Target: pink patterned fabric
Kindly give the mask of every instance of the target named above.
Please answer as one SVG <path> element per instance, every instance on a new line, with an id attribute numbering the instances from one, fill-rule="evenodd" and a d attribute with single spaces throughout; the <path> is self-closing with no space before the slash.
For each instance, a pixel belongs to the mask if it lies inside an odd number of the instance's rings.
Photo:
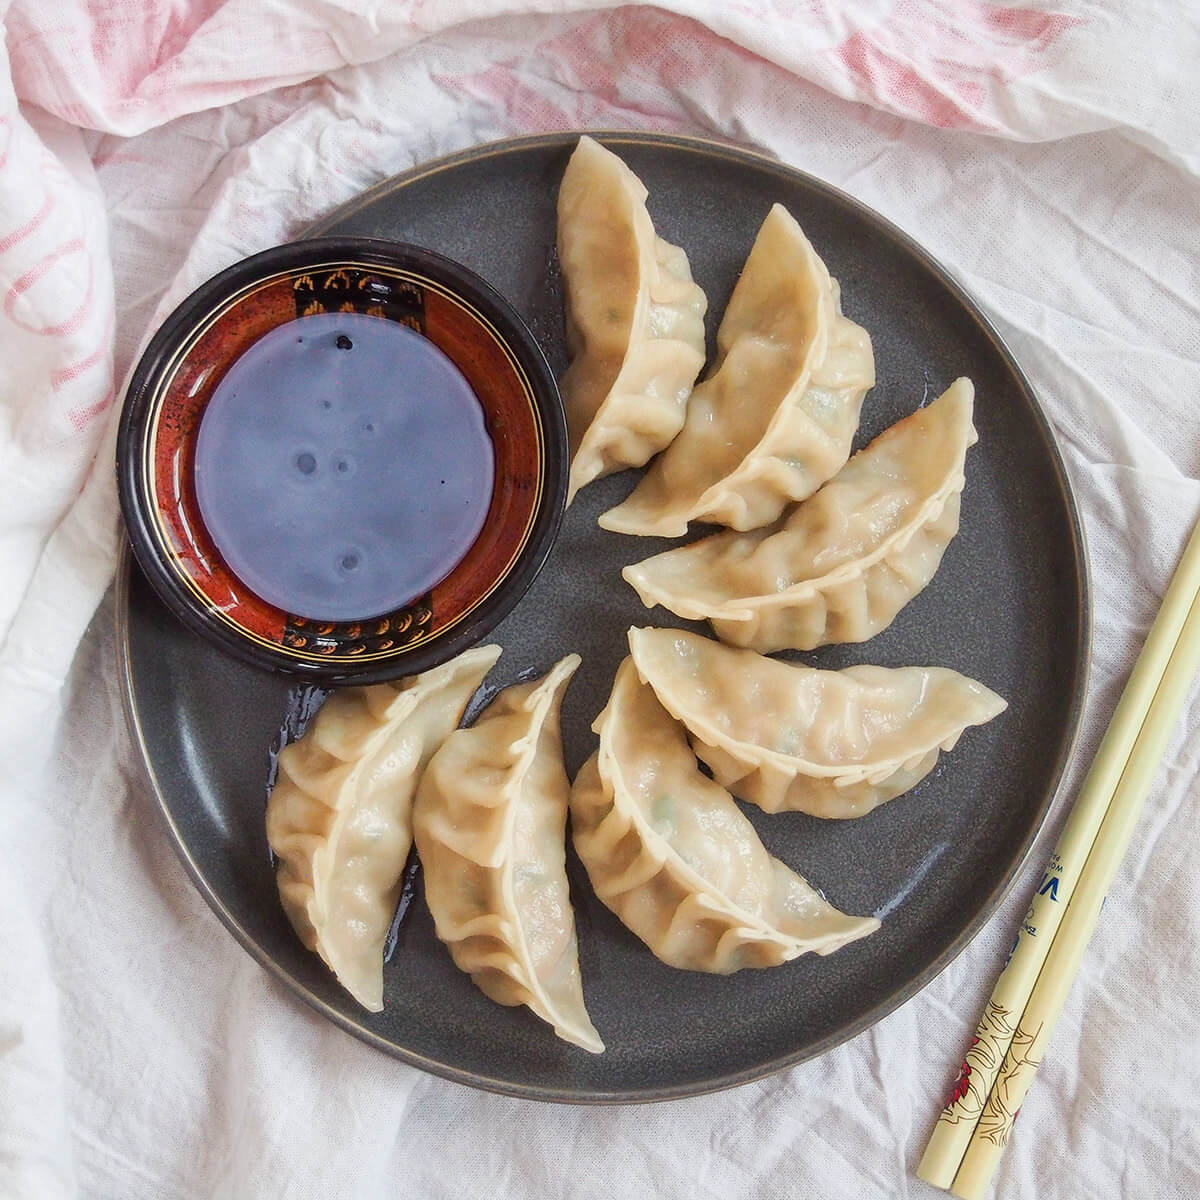
<path id="1" fill-rule="evenodd" d="M 990 929 L 923 995 L 852 1043 L 787 1075 L 720 1096 L 639 1112 L 543 1108 L 472 1094 L 398 1067 L 302 1010 L 232 943 L 188 884 L 161 836 L 120 719 L 107 590 L 119 541 L 112 463 L 118 401 L 138 349 L 175 302 L 220 267 L 293 234 L 341 201 L 410 164 L 489 138 L 548 129 L 634 127 L 709 133 L 763 149 L 842 186 L 898 222 L 945 260 L 991 313 L 1036 383 L 1058 431 L 1088 524 L 1097 594 L 1094 682 L 1080 764 L 1095 744 L 1200 501 L 1196 260 L 1200 27 L 1187 6 L 1107 0 L 754 0 L 667 0 L 659 5 L 454 0 L 0 0 L 0 746 L 8 787 L 0 792 L 0 1189 L 7 1196 L 412 1196 L 927 1196 L 910 1174 L 1029 889 L 1022 883 Z M 1004 1168 L 996 1195 L 1194 1195 L 1200 1192 L 1200 1068 L 1187 998 L 1200 987 L 1200 903 L 1194 866 L 1200 706 L 1194 699 Z"/>

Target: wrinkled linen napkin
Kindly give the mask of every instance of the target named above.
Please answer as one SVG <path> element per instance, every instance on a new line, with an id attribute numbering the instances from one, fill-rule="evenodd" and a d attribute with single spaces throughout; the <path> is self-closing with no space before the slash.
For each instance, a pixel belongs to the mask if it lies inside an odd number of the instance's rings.
<path id="1" fill-rule="evenodd" d="M 924 1197 L 938 1194 L 911 1174 L 1071 794 L 1108 718 L 1200 503 L 1198 267 L 1200 32 L 1195 11 L 1160 0 L 1031 0 L 1027 4 L 900 0 L 671 0 L 656 6 L 466 0 L 0 0 L 0 749 L 0 1197 L 319 1197 Z M 1095 647 L 1087 719 L 1073 774 L 1016 889 L 980 938 L 922 994 L 842 1048 L 787 1073 L 722 1094 L 659 1106 L 592 1110 L 500 1099 L 425 1076 L 362 1045 L 295 1002 L 220 927 L 175 861 L 125 732 L 117 693 L 110 585 L 119 540 L 112 462 L 116 410 L 137 349 L 176 302 L 222 266 L 280 241 L 380 178 L 450 150 L 517 132 L 614 126 L 704 133 L 762 149 L 840 186 L 895 221 L 943 260 L 990 314 L 1039 390 L 1060 439 L 1087 527 L 1095 586 Z M 1200 792 L 1200 701 L 1193 695 L 998 1178 L 997 1197 L 1200 1195 L 1200 1066 L 1191 998 L 1200 990 L 1200 905 L 1193 806 Z"/>

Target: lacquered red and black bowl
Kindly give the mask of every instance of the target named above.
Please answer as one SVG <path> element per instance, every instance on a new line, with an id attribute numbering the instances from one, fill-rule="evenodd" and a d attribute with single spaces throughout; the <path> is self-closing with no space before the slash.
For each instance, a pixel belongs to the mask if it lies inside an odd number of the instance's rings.
<path id="1" fill-rule="evenodd" d="M 258 667 L 305 676 L 326 685 L 373 682 L 427 670 L 480 640 L 512 609 L 533 581 L 553 546 L 565 504 L 569 455 L 563 409 L 553 375 L 530 330 L 504 298 L 479 276 L 443 256 L 412 246 L 369 238 L 343 237 L 302 241 L 273 248 L 241 261 L 202 285 L 170 315 L 148 345 L 132 377 L 119 428 L 117 466 L 121 505 L 134 557 L 170 612 L 212 644 Z M 250 347 L 280 326 L 324 312 L 359 314 L 413 328 L 446 355 L 465 377 L 480 404 L 494 453 L 494 486 L 480 533 L 448 575 L 397 609 L 353 619 L 315 619 L 272 604 L 247 586 L 224 560 L 203 521 L 196 490 L 196 448 L 202 416 L 226 372 Z"/>

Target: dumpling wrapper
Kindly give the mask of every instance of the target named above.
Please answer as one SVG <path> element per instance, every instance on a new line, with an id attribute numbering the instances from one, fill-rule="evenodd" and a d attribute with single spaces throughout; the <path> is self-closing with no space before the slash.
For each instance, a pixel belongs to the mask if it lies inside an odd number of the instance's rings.
<path id="1" fill-rule="evenodd" d="M 559 190 L 557 244 L 566 301 L 568 350 L 572 360 L 560 383 L 567 417 L 572 455 L 568 500 L 591 481 L 627 467 L 641 466 L 671 442 L 683 425 L 685 406 L 705 359 L 705 294 L 693 280 L 685 251 L 656 236 L 646 205 L 647 189 L 619 157 L 584 135 L 571 157 Z"/>
<path id="2" fill-rule="evenodd" d="M 455 962 L 488 997 L 504 1005 L 526 1005 L 563 1039 L 596 1054 L 605 1049 L 587 1013 L 582 992 L 575 927 L 565 870 L 566 818 L 570 786 L 563 764 L 559 718 L 562 696 L 581 659 L 573 653 L 563 659 L 542 679 L 504 689 L 471 727 L 453 732 L 432 759 L 423 776 L 414 807 L 414 836 L 423 868 L 426 898 L 440 939 L 446 943 Z"/>
<path id="3" fill-rule="evenodd" d="M 839 289 L 794 218 L 777 203 L 764 220 L 723 317 L 717 336 L 718 357 L 707 377 L 692 391 L 682 432 L 652 465 L 627 500 L 599 517 L 602 528 L 626 534 L 674 537 L 685 535 L 690 521 L 715 522 L 741 531 L 756 528 L 775 520 L 789 503 L 810 496 L 846 462 L 858 424 L 863 397 L 875 381 L 874 358 L 868 333 L 841 313 Z"/>
<path id="4" fill-rule="evenodd" d="M 472 695 L 501 654 L 497 645 L 471 649 L 442 666 L 396 683 L 338 689 L 326 700 L 303 736 L 280 751 L 278 779 L 268 801 L 266 820 L 268 841 L 278 860 L 277 881 L 284 910 L 304 945 L 319 954 L 349 993 L 369 1012 L 382 1011 L 384 944 L 397 906 L 411 843 L 411 807 L 420 774 L 434 752 L 457 725 Z"/>
<path id="5" fill-rule="evenodd" d="M 618 669 L 610 701 L 593 726 L 600 735 L 600 747 L 579 772 L 570 796 L 573 841 L 599 899 L 666 964 L 679 968 L 725 974 L 747 967 L 775 966 L 809 951 L 825 955 L 879 928 L 876 918 L 848 916 L 833 907 L 798 874 L 769 854 L 728 791 L 701 773 L 682 726 L 661 706 L 652 689 L 640 682 L 631 658 Z"/>
<path id="6" fill-rule="evenodd" d="M 940 751 L 952 749 L 966 727 L 985 724 L 1008 708 L 1005 701 L 984 685 L 947 668 L 855 666 L 833 672 L 763 657 L 752 651 L 727 647 L 697 634 L 674 629 L 630 629 L 630 651 L 641 680 L 652 687 L 663 706 L 689 730 L 693 750 L 710 768 L 716 781 L 737 796 L 769 812 L 800 811 L 822 818 L 857 818 L 912 788 L 933 769 Z"/>
<path id="7" fill-rule="evenodd" d="M 749 533 L 719 533 L 628 566 L 621 572 L 649 609 L 658 603 L 684 618 L 709 621 L 721 640 L 765 653 L 786 649 L 810 650 L 830 643 L 863 642 L 888 627 L 902 608 L 928 585 L 958 527 L 966 451 L 978 438 L 972 422 L 974 389 L 969 379 L 959 378 L 939 398 L 889 428 L 856 455 L 812 497 L 796 506 L 774 526 Z"/>

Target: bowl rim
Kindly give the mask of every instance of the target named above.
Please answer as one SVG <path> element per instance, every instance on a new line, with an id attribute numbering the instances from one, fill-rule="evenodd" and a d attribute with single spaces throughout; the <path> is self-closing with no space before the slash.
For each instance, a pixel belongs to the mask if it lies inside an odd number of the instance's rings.
<path id="1" fill-rule="evenodd" d="M 115 463 L 120 507 L 131 552 L 158 597 L 177 619 L 215 648 L 257 668 L 330 687 L 383 682 L 429 670 L 479 642 L 519 603 L 543 567 L 556 541 L 566 507 L 570 455 L 564 407 L 552 369 L 531 330 L 509 301 L 483 278 L 459 262 L 424 247 L 377 237 L 340 235 L 297 238 L 242 258 L 200 284 L 177 304 L 159 326 L 139 356 L 127 386 L 117 434 Z M 343 261 L 423 272 L 480 310 L 527 375 L 534 408 L 541 426 L 543 487 L 523 547 L 488 595 L 445 632 L 372 661 L 303 661 L 259 645 L 224 622 L 214 622 L 167 565 L 152 534 L 150 514 L 156 508 L 142 464 L 153 391 L 180 345 L 206 316 L 240 290 L 271 274 L 301 269 L 313 263 Z"/>

